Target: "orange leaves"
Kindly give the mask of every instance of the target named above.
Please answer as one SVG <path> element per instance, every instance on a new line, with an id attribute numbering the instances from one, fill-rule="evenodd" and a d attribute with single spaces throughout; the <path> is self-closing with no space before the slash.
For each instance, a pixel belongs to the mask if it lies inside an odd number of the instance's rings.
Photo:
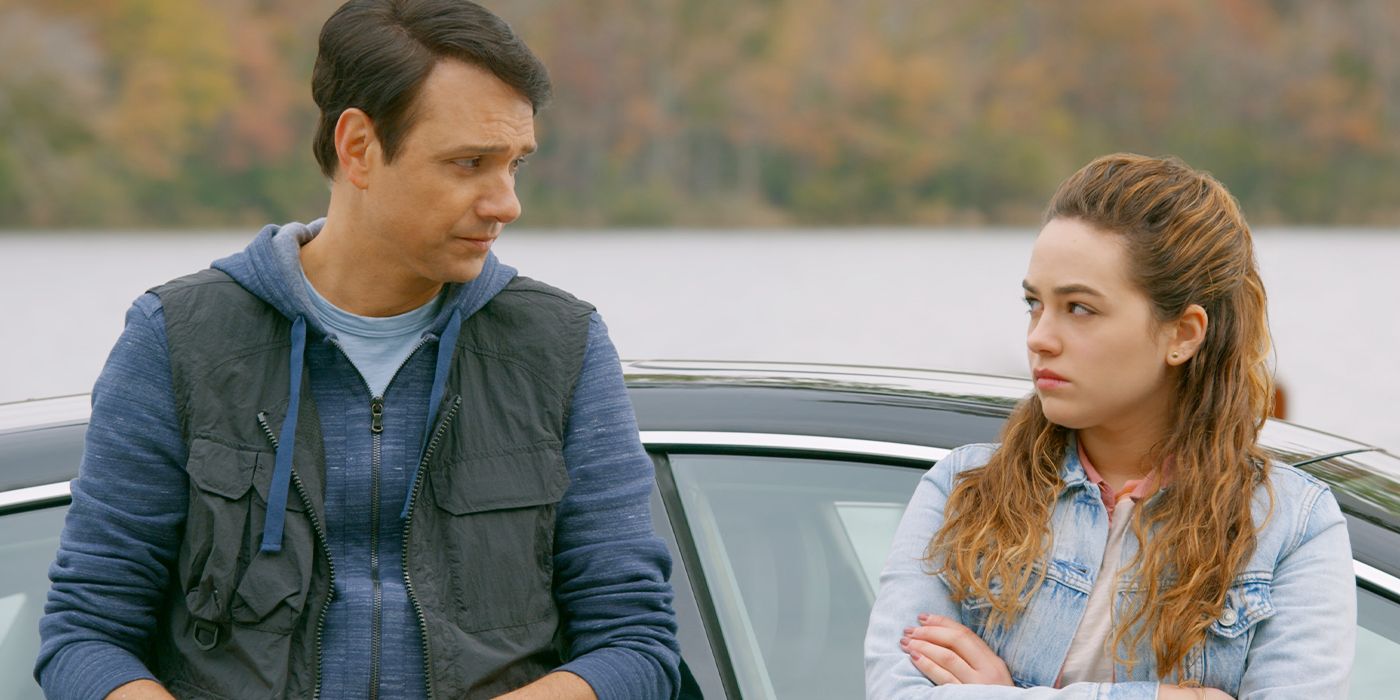
<path id="1" fill-rule="evenodd" d="M 1176 154 L 1223 177 L 1259 222 L 1370 222 L 1390 211 L 1400 172 L 1400 5 L 1389 0 L 1286 4 L 1267 0 L 1086 0 L 1071 2 L 880 0 L 513 0 L 496 7 L 552 70 L 557 99 L 537 120 L 542 149 L 521 180 L 529 225 L 615 221 L 742 224 L 747 212 L 766 225 L 785 222 L 924 224 L 957 221 L 1029 224 L 1057 180 L 1093 156 L 1114 149 Z M 107 203 L 75 221 L 136 209 L 138 220 L 161 218 L 145 201 L 189 205 L 190 217 L 247 217 L 251 207 L 266 206 L 265 218 L 308 218 L 324 197 L 308 149 L 316 111 L 307 90 L 317 31 L 339 0 L 272 3 L 249 0 L 0 0 L 0 182 L 7 221 L 70 216 L 56 192 Z M 317 196 L 300 201 L 287 184 L 302 177 Z M 187 178 L 205 183 L 186 192 L 177 188 Z M 742 203 L 720 215 L 716 202 Z"/>

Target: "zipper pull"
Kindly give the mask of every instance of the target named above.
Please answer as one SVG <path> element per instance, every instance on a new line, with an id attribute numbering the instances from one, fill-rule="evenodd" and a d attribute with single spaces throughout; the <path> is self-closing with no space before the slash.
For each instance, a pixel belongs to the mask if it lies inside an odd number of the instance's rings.
<path id="1" fill-rule="evenodd" d="M 375 434 L 381 433 L 383 429 L 382 421 L 383 411 L 383 399 L 379 398 L 372 398 L 370 407 L 372 423 L 371 424 L 371 432 Z"/>

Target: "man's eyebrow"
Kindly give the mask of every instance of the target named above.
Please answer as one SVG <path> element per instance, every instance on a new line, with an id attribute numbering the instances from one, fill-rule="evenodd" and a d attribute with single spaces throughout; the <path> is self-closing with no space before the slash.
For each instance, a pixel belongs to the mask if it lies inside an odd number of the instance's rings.
<path id="1" fill-rule="evenodd" d="M 1105 297 L 1102 293 L 1087 285 L 1075 283 L 1052 288 L 1052 292 L 1057 295 L 1064 296 L 1077 293 L 1100 297 Z M 1022 285 L 1025 290 L 1033 294 L 1039 294 L 1038 290 L 1027 281 L 1023 280 Z"/>
<path id="2" fill-rule="evenodd" d="M 471 153 L 471 154 L 492 155 L 510 152 L 512 147 L 504 144 L 489 144 L 485 145 L 461 144 L 440 151 L 439 156 L 444 157 L 453 155 Z M 538 147 L 534 144 L 527 144 L 521 150 L 523 155 L 528 155 L 535 152 Z"/>

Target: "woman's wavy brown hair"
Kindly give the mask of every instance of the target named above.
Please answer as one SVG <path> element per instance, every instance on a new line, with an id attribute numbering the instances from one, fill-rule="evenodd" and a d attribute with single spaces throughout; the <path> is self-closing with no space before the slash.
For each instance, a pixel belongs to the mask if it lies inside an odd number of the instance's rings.
<path id="1" fill-rule="evenodd" d="M 1221 612 L 1227 588 L 1252 553 L 1257 539 L 1250 503 L 1258 485 L 1267 483 L 1267 461 L 1256 441 L 1272 399 L 1265 292 L 1255 265 L 1251 234 L 1235 200 L 1217 180 L 1176 160 L 1115 153 L 1094 160 L 1061 184 L 1045 213 L 1045 220 L 1072 219 L 1123 237 L 1133 278 L 1153 304 L 1156 319 L 1164 323 L 1178 319 L 1191 303 L 1203 306 L 1209 318 L 1205 338 L 1196 355 L 1175 371 L 1176 393 L 1167 431 L 1147 456 L 1152 464 L 1171 464 L 1163 490 L 1133 518 L 1133 532 L 1143 545 L 1131 564 L 1142 599 L 1118 624 L 1112 641 L 1116 659 L 1136 663 L 1134 651 L 1149 634 L 1159 679 L 1175 670 Z M 1051 543 L 1050 517 L 1063 486 L 1060 467 L 1069 443 L 1069 430 L 1048 421 L 1034 393 L 1017 406 L 1001 433 L 1002 444 L 986 465 L 961 475 L 948 499 L 945 520 L 925 551 L 929 567 L 945 576 L 956 599 L 985 598 L 991 602 L 990 626 L 1009 624 L 1025 607 L 1033 590 L 1043 582 Z"/>

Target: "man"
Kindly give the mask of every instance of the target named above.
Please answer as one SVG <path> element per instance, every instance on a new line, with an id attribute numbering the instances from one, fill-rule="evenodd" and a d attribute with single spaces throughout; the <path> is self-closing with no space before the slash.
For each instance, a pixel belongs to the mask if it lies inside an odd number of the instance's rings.
<path id="1" fill-rule="evenodd" d="M 96 386 L 85 454 L 52 578 L 36 675 L 50 698 L 460 698 L 674 698 L 679 676 L 666 547 L 651 532 L 648 501 L 653 479 L 605 326 L 591 307 L 556 289 L 519 277 L 490 253 L 491 244 L 522 211 L 513 189 L 516 171 L 535 148 L 532 118 L 550 91 L 544 67 L 501 19 L 464 0 L 353 0 L 334 13 L 322 30 L 312 92 L 322 111 L 314 152 L 333 189 L 324 220 L 268 227 L 243 251 L 140 297 Z"/>

